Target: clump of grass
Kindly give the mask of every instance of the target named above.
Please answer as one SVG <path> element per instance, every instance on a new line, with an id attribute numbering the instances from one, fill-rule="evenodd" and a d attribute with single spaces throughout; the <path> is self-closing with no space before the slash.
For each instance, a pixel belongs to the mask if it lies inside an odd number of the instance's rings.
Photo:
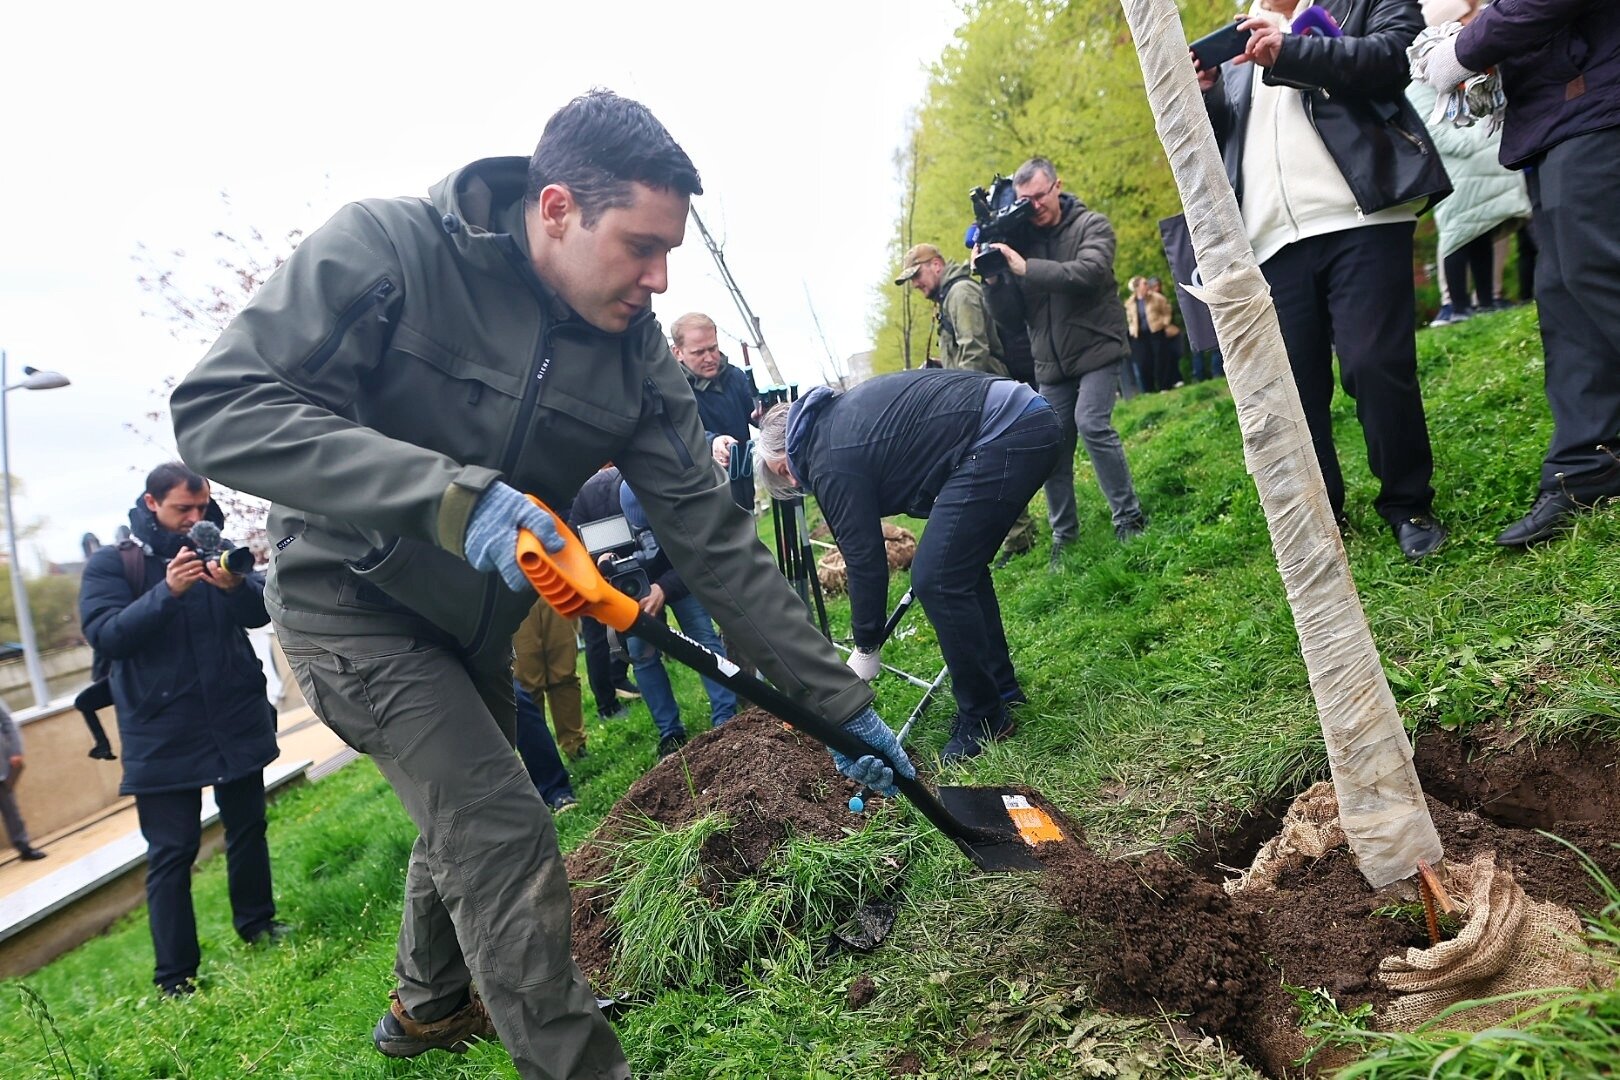
<path id="1" fill-rule="evenodd" d="M 615 985 L 642 988 L 703 985 L 731 980 L 740 970 L 763 964 L 805 972 L 833 930 L 855 907 L 887 892 L 918 849 L 919 830 L 901 822 L 898 813 L 885 807 L 836 842 L 793 833 L 759 872 L 729 883 L 706 880 L 703 851 L 712 839 L 737 827 L 723 815 L 709 814 L 678 830 L 648 820 L 635 825 L 612 848 L 613 870 L 602 880 L 616 895 L 611 910 L 621 932 L 614 954 Z"/>
<path id="2" fill-rule="evenodd" d="M 1375 909 L 1370 913 L 1374 917 L 1380 917 L 1408 923 L 1423 929 L 1427 930 L 1427 913 L 1422 903 L 1418 902 L 1388 904 Z M 1462 921 L 1457 913 L 1441 911 L 1437 913 L 1437 924 L 1444 938 L 1455 938 L 1462 928 Z"/>

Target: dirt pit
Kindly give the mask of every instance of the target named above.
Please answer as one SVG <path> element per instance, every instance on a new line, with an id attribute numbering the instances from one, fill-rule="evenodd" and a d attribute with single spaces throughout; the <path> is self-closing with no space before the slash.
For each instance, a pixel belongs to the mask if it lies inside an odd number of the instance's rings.
<path id="1" fill-rule="evenodd" d="M 1420 923 L 1393 909 L 1412 900 L 1399 886 L 1374 893 L 1341 849 L 1284 876 L 1276 892 L 1230 898 L 1211 877 L 1209 856 L 1184 863 L 1159 855 L 1123 860 L 1102 859 L 1085 846 L 1083 835 L 1064 822 L 1072 841 L 1044 848 L 1041 884 L 1061 907 L 1089 928 L 1073 940 L 1099 1006 L 1138 1015 L 1183 1014 L 1204 1033 L 1221 1037 L 1269 1076 L 1298 1075 L 1292 1063 L 1306 1048 L 1296 1032 L 1297 1008 L 1280 983 L 1328 990 L 1343 1010 L 1390 1000 L 1376 974 L 1379 960 L 1428 943 Z M 1420 739 L 1416 760 L 1448 859 L 1461 864 L 1488 850 L 1513 867 L 1528 896 L 1585 911 L 1600 905 L 1590 880 L 1573 851 L 1533 830 L 1546 829 L 1580 847 L 1611 877 L 1620 878 L 1620 774 L 1613 751 L 1591 747 L 1491 750 L 1442 734 Z M 731 724 L 700 737 L 638 781 L 604 821 L 599 834 L 569 858 L 570 878 L 589 881 L 607 868 L 600 839 L 610 840 L 641 815 L 677 828 L 712 810 L 725 813 L 738 823 L 704 859 L 717 888 L 759 868 L 791 830 L 836 840 L 852 822 L 846 804 L 854 786 L 837 774 L 822 747 L 752 709 Z M 575 957 L 592 977 L 606 970 L 613 943 L 613 927 L 599 890 L 576 889 L 574 920 Z M 1243 867 L 1270 834 L 1248 823 L 1218 844 L 1220 864 Z M 850 1007 L 864 1005 L 862 990 L 851 989 Z"/>
<path id="2" fill-rule="evenodd" d="M 847 809 L 856 786 L 837 772 L 827 751 L 812 738 L 784 728 L 779 718 L 751 707 L 723 726 L 700 735 L 638 779 L 603 820 L 594 835 L 566 859 L 571 882 L 600 880 L 612 867 L 606 846 L 646 819 L 676 830 L 709 813 L 723 813 L 736 827 L 710 838 L 702 851 L 704 886 L 718 896 L 728 885 L 757 872 L 791 833 L 837 841 L 862 820 Z M 611 899 L 601 887 L 575 887 L 572 925 L 575 959 L 587 976 L 600 983 L 607 977 L 617 930 L 609 914 Z"/>

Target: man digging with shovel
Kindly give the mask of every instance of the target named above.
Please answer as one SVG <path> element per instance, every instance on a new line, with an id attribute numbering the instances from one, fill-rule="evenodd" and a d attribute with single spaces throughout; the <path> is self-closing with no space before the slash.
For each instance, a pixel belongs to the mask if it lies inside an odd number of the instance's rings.
<path id="1" fill-rule="evenodd" d="M 378 1050 L 395 1057 L 452 1049 L 498 1033 L 523 1078 L 627 1078 L 625 1055 L 570 954 L 570 896 L 551 818 L 514 751 L 510 637 L 535 599 L 515 556 L 521 529 L 555 552 L 564 546 L 553 519 L 519 492 L 564 506 L 605 460 L 618 463 L 666 550 L 696 595 L 783 694 L 915 775 L 895 737 L 871 708 L 872 693 L 815 631 L 714 464 L 688 385 L 648 307 L 667 284 L 666 254 L 683 241 L 689 197 L 702 189 L 691 160 L 643 105 L 596 90 L 553 115 L 532 158 L 485 159 L 454 173 L 424 197 L 352 203 L 307 238 L 252 299 L 171 399 L 178 443 L 189 464 L 224 483 L 274 500 L 268 529 L 277 543 L 265 598 L 302 691 L 325 723 L 378 763 L 420 831 L 409 865 L 392 1005 L 373 1031 Z M 888 793 L 896 777 L 877 757 L 834 758 L 845 775 Z"/>

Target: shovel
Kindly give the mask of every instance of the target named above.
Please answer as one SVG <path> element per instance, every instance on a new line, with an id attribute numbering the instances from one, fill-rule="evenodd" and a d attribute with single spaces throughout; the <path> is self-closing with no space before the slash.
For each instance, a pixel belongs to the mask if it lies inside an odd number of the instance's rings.
<path id="1" fill-rule="evenodd" d="M 518 565 L 542 598 L 566 618 L 586 614 L 619 632 L 643 638 L 699 674 L 724 685 L 743 698 L 789 722 L 824 745 L 854 759 L 870 754 L 894 768 L 895 763 L 838 724 L 831 723 L 756 677 L 745 675 L 735 663 L 714 653 L 644 613 L 634 599 L 612 587 L 601 574 L 581 541 L 551 509 L 531 494 L 531 501 L 550 516 L 565 545 L 561 552 L 549 553 L 532 533 L 520 531 L 517 546 Z M 904 777 L 894 769 L 894 784 L 932 824 L 953 841 L 974 864 L 984 870 L 1034 870 L 1043 867 L 1035 852 L 1038 845 L 1063 840 L 1064 834 L 1050 816 L 1020 793 L 992 788 L 940 787 L 938 797 L 917 779 Z"/>

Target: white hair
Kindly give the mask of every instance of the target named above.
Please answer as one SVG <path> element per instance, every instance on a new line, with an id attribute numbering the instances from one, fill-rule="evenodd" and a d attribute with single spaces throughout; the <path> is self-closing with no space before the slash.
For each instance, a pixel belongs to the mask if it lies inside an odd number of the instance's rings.
<path id="1" fill-rule="evenodd" d="M 775 471 L 771 466 L 787 460 L 787 433 L 790 405 L 786 403 L 779 403 L 767 411 L 759 422 L 759 436 L 752 442 L 756 480 L 772 498 L 780 500 L 792 499 L 803 493 L 794 480 Z"/>

